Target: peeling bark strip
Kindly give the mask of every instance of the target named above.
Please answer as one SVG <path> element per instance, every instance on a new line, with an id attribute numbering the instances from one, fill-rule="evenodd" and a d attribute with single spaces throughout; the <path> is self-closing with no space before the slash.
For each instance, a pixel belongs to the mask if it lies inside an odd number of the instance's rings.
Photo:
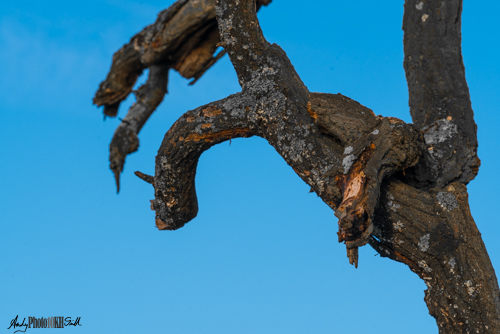
<path id="1" fill-rule="evenodd" d="M 384 179 L 398 171 L 407 169 L 417 163 L 420 155 L 419 135 L 412 127 L 395 118 L 381 119 L 376 129 L 354 142 L 353 146 L 346 147 L 344 154 L 344 173 L 336 177 L 343 194 L 343 200 L 335 213 L 339 220 L 339 242 L 345 242 L 350 263 L 357 267 L 358 263 L 357 248 L 366 244 L 373 230 L 373 217 L 374 211 L 378 204 L 380 188 Z M 349 166 L 352 161 L 356 161 L 353 165 Z"/>
<path id="2" fill-rule="evenodd" d="M 477 139 L 460 50 L 460 28 L 461 0 L 405 0 L 405 67 L 410 95 L 410 107 L 415 126 L 394 118 L 376 116 L 371 110 L 340 94 L 309 93 L 285 53 L 279 46 L 269 44 L 263 36 L 256 14 L 256 0 L 230 0 L 207 1 L 181 0 L 159 15 L 157 23 L 145 29 L 115 55 L 110 73 L 96 95 L 96 103 L 105 105 L 105 114 L 115 114 L 120 101 L 129 93 L 138 74 L 146 67 L 150 67 L 150 77 L 137 93 L 138 100 L 117 130 L 111 146 L 112 170 L 119 176 L 126 155 L 138 148 L 137 134 L 153 110 L 157 107 L 166 91 L 168 68 L 174 68 L 184 75 L 196 75 L 209 68 L 218 57 L 213 57 L 219 30 L 221 43 L 236 69 L 242 92 L 187 112 L 166 133 L 157 155 L 154 177 L 138 172 L 137 176 L 154 186 L 155 196 L 150 206 L 156 213 L 156 224 L 159 230 L 176 230 L 196 216 L 198 208 L 195 187 L 195 177 L 198 160 L 202 153 L 214 145 L 233 138 L 259 136 L 267 140 L 294 170 L 335 213 L 339 220 L 339 242 L 345 242 L 350 264 L 358 265 L 358 248 L 368 243 L 383 256 L 405 264 L 427 284 L 425 300 L 431 315 L 436 318 L 440 333 L 500 333 L 500 291 L 494 270 L 469 209 L 466 185 L 478 173 Z M 271 2 L 260 0 L 258 5 Z"/>

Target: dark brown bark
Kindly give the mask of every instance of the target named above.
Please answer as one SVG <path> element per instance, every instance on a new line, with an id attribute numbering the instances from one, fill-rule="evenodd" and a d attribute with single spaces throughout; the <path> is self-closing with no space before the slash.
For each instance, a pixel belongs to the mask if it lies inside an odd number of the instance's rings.
<path id="1" fill-rule="evenodd" d="M 460 50 L 460 28 L 461 0 L 445 1 L 406 1 L 404 23 L 405 67 L 410 94 L 410 107 L 414 125 L 393 118 L 376 116 L 371 110 L 344 96 L 308 92 L 282 48 L 266 42 L 258 22 L 255 0 L 223 1 L 213 3 L 222 45 L 233 63 L 242 89 L 239 93 L 185 113 L 166 134 L 157 155 L 154 177 L 136 171 L 139 177 L 154 186 L 156 194 L 151 206 L 156 212 L 156 225 L 161 230 L 178 229 L 196 216 L 198 208 L 194 181 L 199 156 L 215 144 L 238 137 L 259 136 L 266 139 L 295 171 L 339 217 L 339 242 L 345 242 L 350 263 L 358 266 L 358 248 L 368 243 L 383 256 L 404 263 L 425 281 L 428 287 L 425 300 L 431 315 L 435 317 L 441 333 L 500 333 L 500 292 L 494 270 L 469 209 L 466 185 L 478 173 L 476 130 Z M 208 57 L 185 56 L 201 45 L 213 46 L 215 25 L 183 25 L 184 35 L 176 30 L 168 34 L 170 23 L 193 14 L 181 11 L 192 2 L 180 1 L 159 16 L 160 27 L 138 38 L 144 47 L 139 60 L 150 67 L 150 79 L 140 90 L 142 94 L 114 136 L 122 141 L 115 145 L 123 149 L 116 154 L 120 173 L 124 156 L 137 148 L 136 134 L 160 101 L 157 97 L 166 89 L 168 67 L 183 71 L 183 64 L 206 69 Z M 125 85 L 139 67 L 129 65 L 135 58 L 126 45 L 121 51 L 123 55 L 115 59 L 107 80 L 119 82 L 106 94 L 106 81 L 98 92 L 107 96 L 108 107 L 115 106 Z M 156 63 L 150 59 L 165 59 L 166 49 L 150 47 L 147 41 L 156 33 L 160 36 L 175 35 L 180 57 Z"/>

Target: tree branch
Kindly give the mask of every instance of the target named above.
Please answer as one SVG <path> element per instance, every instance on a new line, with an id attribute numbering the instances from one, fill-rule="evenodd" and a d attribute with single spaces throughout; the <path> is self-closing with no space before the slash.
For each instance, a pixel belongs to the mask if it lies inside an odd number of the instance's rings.
<path id="1" fill-rule="evenodd" d="M 219 34 L 215 17 L 215 0 L 179 0 L 165 10 L 160 12 L 155 23 L 146 27 L 142 31 L 131 38 L 130 42 L 114 54 L 111 68 L 106 79 L 100 85 L 93 102 L 98 106 L 104 106 L 104 113 L 108 116 L 116 116 L 119 104 L 130 94 L 137 79 L 144 69 L 159 63 L 168 63 L 182 75 L 187 78 L 192 78 L 196 81 L 222 55 L 214 56 L 219 40 Z M 271 0 L 258 0 L 258 7 L 269 4 Z"/>
<path id="2" fill-rule="evenodd" d="M 156 212 L 156 225 L 161 230 L 177 229 L 195 217 L 198 209 L 195 187 L 195 176 L 199 156 L 214 145 L 236 137 L 260 136 L 268 141 L 293 169 L 339 217 L 339 242 L 345 242 L 350 263 L 358 266 L 358 248 L 368 243 L 383 256 L 406 264 L 425 281 L 428 287 L 425 300 L 442 333 L 500 332 L 500 292 L 495 274 L 479 232 L 470 214 L 465 184 L 474 178 L 479 168 L 476 132 L 460 50 L 460 28 L 461 0 L 441 1 L 405 0 L 405 67 L 410 93 L 410 107 L 415 126 L 394 118 L 377 116 L 369 109 L 342 95 L 309 93 L 283 50 L 265 40 L 257 19 L 255 0 L 239 0 L 197 1 L 181 0 L 160 14 L 156 24 L 147 28 L 116 54 L 107 80 L 102 83 L 95 100 L 105 106 L 105 114 L 115 114 L 120 101 L 129 93 L 138 74 L 146 67 L 150 67 L 150 77 L 138 94 L 138 100 L 117 130 L 111 146 L 112 167 L 117 176 L 122 169 L 125 155 L 138 149 L 137 133 L 165 93 L 169 67 L 196 79 L 223 54 L 213 57 L 219 34 L 214 19 L 216 15 L 223 45 L 236 71 L 242 92 L 185 113 L 166 134 L 158 153 L 154 177 L 136 171 L 137 176 L 154 186 L 156 194 L 151 206 Z M 258 4 L 267 4 L 270 0 L 261 0 Z"/>
<path id="3" fill-rule="evenodd" d="M 200 110 L 189 112 L 167 133 L 156 161 L 154 206 L 160 225 L 165 229 L 179 228 L 196 215 L 197 208 L 194 181 L 197 160 L 202 152 L 221 140 L 231 139 L 235 130 L 238 135 L 257 135 L 267 140 L 306 183 L 334 210 L 340 204 L 336 212 L 340 220 L 339 242 L 346 242 L 350 262 L 357 266 L 357 248 L 367 243 L 373 228 L 372 217 L 378 201 L 380 187 L 384 178 L 417 163 L 420 151 L 419 136 L 411 127 L 398 120 L 377 118 L 370 110 L 340 95 L 318 94 L 309 94 L 284 52 L 276 45 L 270 45 L 263 37 L 255 13 L 255 1 L 246 0 L 237 2 L 217 1 L 216 8 L 221 34 L 243 88 L 241 93 L 203 108 L 216 109 L 225 120 L 231 122 L 222 124 L 217 118 L 208 120 L 198 116 Z M 210 139 L 195 145 L 185 145 L 184 138 L 195 138 L 199 140 L 201 134 Z M 198 124 L 196 128 L 183 119 L 196 119 Z M 233 29 L 232 22 L 248 22 Z M 213 134 L 214 129 L 225 136 Z M 359 120 L 353 121 L 355 111 Z M 356 160 L 355 169 L 350 167 Z M 360 122 L 370 126 L 359 126 Z"/>
<path id="4" fill-rule="evenodd" d="M 406 0 L 403 24 L 405 57 L 404 64 L 409 90 L 410 111 L 415 126 L 424 132 L 427 146 L 424 157 L 415 170 L 415 186 L 429 188 L 434 186 L 442 187 L 453 181 L 467 183 L 476 176 L 480 163 L 477 157 L 477 128 L 474 119 L 461 51 L 461 22 L 462 0 L 441 1 L 437 0 L 422 1 L 418 0 Z"/>
<path id="5" fill-rule="evenodd" d="M 196 216 L 198 208 L 194 182 L 198 160 L 202 153 L 214 145 L 233 138 L 244 137 L 250 137 L 256 134 L 256 130 L 245 116 L 238 114 L 228 108 L 234 100 L 241 100 L 239 94 L 223 100 L 218 101 L 185 113 L 170 129 L 165 136 L 156 158 L 156 170 L 154 180 L 155 194 L 156 198 L 153 202 L 153 207 L 156 212 L 156 225 L 161 230 L 171 230 L 179 228 Z"/>

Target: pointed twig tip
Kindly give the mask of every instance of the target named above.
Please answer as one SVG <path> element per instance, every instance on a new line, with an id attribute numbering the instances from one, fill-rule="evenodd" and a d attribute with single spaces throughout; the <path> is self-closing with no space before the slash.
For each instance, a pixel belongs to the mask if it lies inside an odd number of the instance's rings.
<path id="1" fill-rule="evenodd" d="M 137 171 L 133 173 L 135 174 L 135 175 L 144 181 L 152 185 L 154 184 L 154 177 L 143 173 L 139 171 Z"/>
<path id="2" fill-rule="evenodd" d="M 115 181 L 117 189 L 117 194 L 119 193 L 120 189 L 120 171 L 118 170 L 113 170 L 114 175 L 115 177 Z"/>

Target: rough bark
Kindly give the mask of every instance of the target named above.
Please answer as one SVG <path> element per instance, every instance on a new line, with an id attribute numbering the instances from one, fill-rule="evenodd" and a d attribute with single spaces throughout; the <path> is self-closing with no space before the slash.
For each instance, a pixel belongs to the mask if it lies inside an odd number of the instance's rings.
<path id="1" fill-rule="evenodd" d="M 444 189 L 433 188 L 429 191 L 422 191 L 408 185 L 399 180 L 393 179 L 383 187 L 381 202 L 375 216 L 375 229 L 369 244 L 383 256 L 404 263 L 424 281 L 428 288 L 425 292 L 425 301 L 432 316 L 436 318 L 440 333 L 500 333 L 500 292 L 496 275 L 478 230 L 470 212 L 466 187 L 460 183 L 451 183 Z"/>
<path id="2" fill-rule="evenodd" d="M 436 318 L 440 333 L 500 333 L 500 292 L 494 270 L 469 209 L 466 185 L 478 172 L 476 127 L 474 122 L 461 54 L 460 18 L 462 1 L 406 1 L 403 27 L 405 31 L 405 66 L 410 95 L 410 109 L 415 124 L 407 124 L 395 118 L 376 116 L 371 110 L 340 94 L 309 93 L 281 47 L 266 42 L 258 23 L 255 0 L 218 1 L 213 4 L 221 39 L 219 45 L 223 46 L 235 68 L 242 92 L 185 113 L 166 134 L 157 155 L 154 177 L 136 171 L 139 177 L 154 186 L 155 192 L 152 209 L 156 211 L 156 225 L 161 230 L 178 229 L 196 216 L 198 210 L 195 187 L 195 176 L 199 156 L 215 144 L 238 137 L 260 136 L 268 141 L 294 170 L 339 217 L 339 242 L 345 242 L 350 263 L 358 266 L 358 248 L 368 243 L 383 256 L 404 263 L 427 283 L 426 300 L 430 314 Z M 157 96 L 166 89 L 166 71 L 170 68 L 180 68 L 177 62 L 161 62 L 150 67 L 150 77 L 142 89 L 144 93 L 124 121 L 128 122 L 118 137 L 124 138 L 119 146 L 128 148 L 118 153 L 122 156 L 137 148 L 136 134 L 159 102 Z M 107 78 L 112 82 L 111 74 L 125 82 L 138 67 L 123 65 L 120 71 L 112 68 Z M 202 27 L 195 31 L 188 24 L 184 34 L 205 41 L 216 40 Z M 170 22 L 191 2 L 180 0 L 163 14 Z M 144 48 L 144 59 L 164 59 L 165 51 Z M 116 104 L 117 88 L 107 101 L 110 107 Z M 132 59 L 131 52 L 125 45 L 122 60 Z M 193 66 L 200 66 L 206 60 L 194 57 Z M 183 35 L 162 30 L 162 36 Z M 149 60 L 141 60 L 141 64 L 154 64 Z M 124 130 L 132 128 L 135 136 Z M 115 58 L 113 65 L 120 66 Z"/>

